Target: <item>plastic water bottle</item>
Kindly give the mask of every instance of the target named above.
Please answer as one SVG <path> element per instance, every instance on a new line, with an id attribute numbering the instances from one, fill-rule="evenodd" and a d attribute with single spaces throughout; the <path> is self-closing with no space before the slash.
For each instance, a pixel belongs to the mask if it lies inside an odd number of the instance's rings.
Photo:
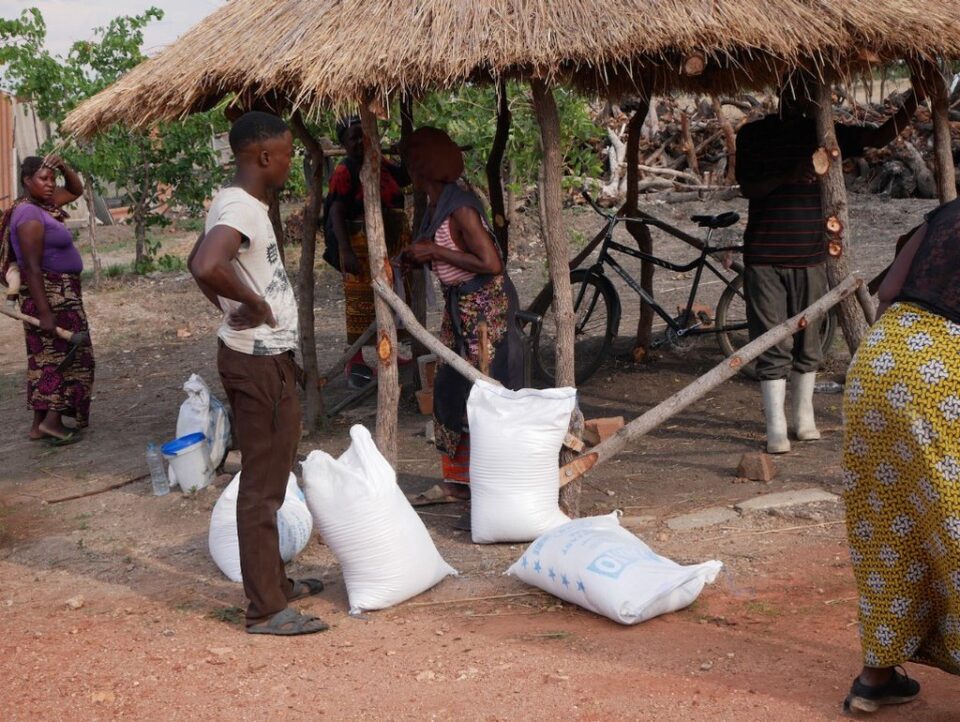
<path id="1" fill-rule="evenodd" d="M 163 465 L 163 459 L 159 449 L 154 442 L 148 442 L 146 454 L 147 463 L 150 473 L 153 491 L 156 496 L 162 496 L 168 494 L 170 490 L 170 486 Z"/>

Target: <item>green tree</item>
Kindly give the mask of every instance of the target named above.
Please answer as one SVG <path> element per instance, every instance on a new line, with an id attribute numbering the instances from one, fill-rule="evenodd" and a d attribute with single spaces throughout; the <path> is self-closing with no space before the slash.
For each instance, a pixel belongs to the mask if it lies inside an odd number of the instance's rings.
<path id="1" fill-rule="evenodd" d="M 144 133 L 120 126 L 111 128 L 80 147 L 70 142 L 57 149 L 102 192 L 107 184 L 113 187 L 130 207 L 136 240 L 136 266 L 141 270 L 151 269 L 158 245 L 148 242 L 147 227 L 167 223 L 166 217 L 157 211 L 166 203 L 177 203 L 196 213 L 223 177 L 211 144 L 213 134 L 226 128 L 226 120 L 216 110 L 177 122 L 161 124 Z M 142 51 L 144 27 L 164 16 L 162 11 L 153 7 L 138 15 L 117 17 L 105 26 L 94 29 L 94 39 L 74 43 L 65 57 L 55 56 L 45 48 L 46 26 L 39 9 L 30 8 L 15 19 L 0 19 L 0 64 L 3 88 L 34 103 L 39 117 L 58 125 L 79 103 L 100 91 L 147 58 Z"/>

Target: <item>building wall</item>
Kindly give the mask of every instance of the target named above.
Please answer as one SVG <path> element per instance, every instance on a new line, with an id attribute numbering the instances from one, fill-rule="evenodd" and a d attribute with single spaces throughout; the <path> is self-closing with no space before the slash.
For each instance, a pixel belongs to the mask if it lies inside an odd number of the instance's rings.
<path id="1" fill-rule="evenodd" d="M 17 193 L 16 176 L 17 162 L 15 156 L 14 129 L 14 104 L 7 94 L 0 93 L 0 211 L 5 211 L 11 206 Z"/>

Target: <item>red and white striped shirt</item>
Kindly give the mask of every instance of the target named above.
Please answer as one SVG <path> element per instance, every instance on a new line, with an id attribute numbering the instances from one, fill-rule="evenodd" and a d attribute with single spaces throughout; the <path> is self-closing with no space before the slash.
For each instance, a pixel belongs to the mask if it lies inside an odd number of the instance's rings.
<path id="1" fill-rule="evenodd" d="M 442 284 L 448 286 L 458 285 L 474 278 L 476 274 L 448 263 L 440 261 L 434 261 L 432 265 L 434 272 Z M 453 240 L 450 231 L 450 218 L 448 217 L 441 225 L 435 233 L 435 242 L 440 246 L 463 254 Z"/>

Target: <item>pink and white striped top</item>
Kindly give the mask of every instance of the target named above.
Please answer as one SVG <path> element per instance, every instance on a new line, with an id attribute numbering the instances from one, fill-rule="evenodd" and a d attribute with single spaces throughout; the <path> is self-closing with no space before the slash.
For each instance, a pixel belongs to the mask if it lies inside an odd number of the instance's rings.
<path id="1" fill-rule="evenodd" d="M 434 261 L 432 265 L 434 272 L 442 284 L 448 286 L 458 285 L 474 278 L 476 274 L 442 261 Z M 439 246 L 462 253 L 453 240 L 450 231 L 450 218 L 448 217 L 441 225 L 435 233 L 435 241 Z"/>

